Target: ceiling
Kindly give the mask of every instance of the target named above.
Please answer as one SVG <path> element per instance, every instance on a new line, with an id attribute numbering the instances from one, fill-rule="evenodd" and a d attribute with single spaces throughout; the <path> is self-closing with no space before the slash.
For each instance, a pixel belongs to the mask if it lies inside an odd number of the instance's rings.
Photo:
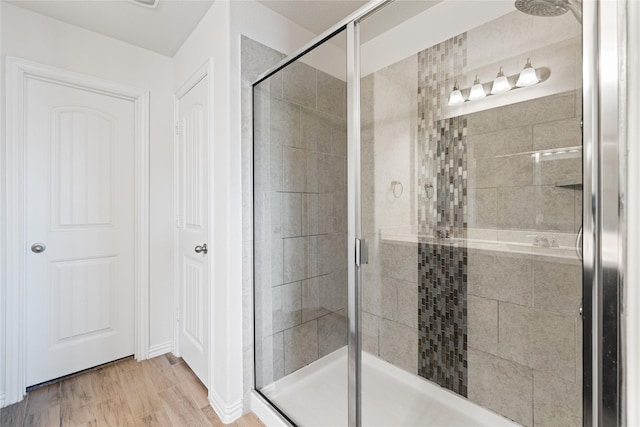
<path id="1" fill-rule="evenodd" d="M 172 57 L 199 23 L 210 7 L 214 0 L 160 0 L 156 8 L 141 7 L 128 0 L 0 0 L 20 7 L 95 32 Z M 316 34 L 321 33 L 344 18 L 364 4 L 367 0 L 259 0 L 262 4 Z"/>
<path id="2" fill-rule="evenodd" d="M 257 0 L 262 4 L 283 16 L 315 34 L 320 34 L 349 15 L 367 2 L 367 0 Z"/>
<path id="3" fill-rule="evenodd" d="M 173 56 L 191 33 L 211 6 L 214 0 L 182 0 L 160 1 L 157 7 L 153 9 L 137 5 L 127 0 L 92 0 L 88 1 L 70 0 L 3 0 L 3 1 L 61 21 L 169 56 Z"/>

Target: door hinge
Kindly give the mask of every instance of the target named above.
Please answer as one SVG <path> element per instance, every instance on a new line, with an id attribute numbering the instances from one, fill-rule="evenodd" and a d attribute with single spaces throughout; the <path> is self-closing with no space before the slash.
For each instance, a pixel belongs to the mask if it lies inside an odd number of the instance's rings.
<path id="1" fill-rule="evenodd" d="M 175 226 L 176 228 L 180 228 L 181 225 L 180 216 L 176 216 L 175 222 Z"/>
<path id="2" fill-rule="evenodd" d="M 180 312 L 177 308 L 175 311 L 175 313 L 176 321 L 179 322 L 180 320 Z"/>
<path id="3" fill-rule="evenodd" d="M 356 238 L 355 245 L 355 260 L 356 266 L 360 266 L 368 264 L 368 247 L 366 239 L 362 239 Z"/>
<path id="4" fill-rule="evenodd" d="M 180 135 L 180 126 L 179 122 L 176 122 L 175 127 L 175 133 L 176 135 Z"/>

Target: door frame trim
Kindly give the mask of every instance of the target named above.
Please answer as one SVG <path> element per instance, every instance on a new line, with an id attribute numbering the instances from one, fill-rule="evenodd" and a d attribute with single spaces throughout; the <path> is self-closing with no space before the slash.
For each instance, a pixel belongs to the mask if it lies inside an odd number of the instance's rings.
<path id="1" fill-rule="evenodd" d="M 6 220 L 4 230 L 6 244 L 5 309 L 7 323 L 5 327 L 6 347 L 4 388 L 6 405 L 19 401 L 24 397 L 26 390 L 26 258 L 27 244 L 26 240 L 25 134 L 24 129 L 25 121 L 26 85 L 29 79 L 45 81 L 128 100 L 134 103 L 134 145 L 135 190 L 134 215 L 135 219 L 134 254 L 135 300 L 134 307 L 134 350 L 137 361 L 147 359 L 149 350 L 149 117 L 149 91 L 58 68 L 8 56 L 6 60 L 6 147 L 4 164 L 6 176 L 4 191 L 4 208 Z"/>
<path id="2" fill-rule="evenodd" d="M 180 357 L 179 346 L 180 342 L 179 319 L 182 315 L 180 311 L 179 241 L 180 200 L 179 153 L 179 136 L 177 129 L 179 122 L 179 101 L 202 80 L 207 79 L 207 107 L 209 112 L 207 117 L 208 137 L 207 181 L 210 189 L 213 188 L 213 175 L 211 171 L 213 164 L 213 144 L 214 140 L 213 129 L 213 58 L 209 57 L 174 93 L 174 123 L 176 127 L 174 133 L 174 216 L 175 220 L 173 249 L 174 309 L 174 329 L 172 350 L 175 355 Z M 210 397 L 213 381 L 212 377 L 214 330 L 211 326 L 214 308 L 212 286 L 207 286 L 207 323 L 209 330 L 206 349 L 207 359 L 207 383 L 206 387 Z M 213 198 L 208 197 L 208 231 L 207 242 L 214 242 L 213 235 L 213 223 L 214 219 Z M 211 285 L 214 257 L 210 255 L 207 259 L 207 266 L 209 273 L 209 283 Z M 213 255 L 213 245 L 209 245 L 211 254 Z"/>

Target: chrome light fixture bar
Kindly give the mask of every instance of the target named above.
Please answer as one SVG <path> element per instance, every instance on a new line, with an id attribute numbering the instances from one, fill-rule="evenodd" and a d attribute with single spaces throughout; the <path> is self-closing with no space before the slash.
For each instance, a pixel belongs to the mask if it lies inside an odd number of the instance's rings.
<path id="1" fill-rule="evenodd" d="M 501 66 L 496 78 L 493 82 L 492 88 L 490 94 L 494 95 L 506 92 L 512 89 L 512 85 L 509 82 L 508 78 L 504 74 Z"/>
<path id="2" fill-rule="evenodd" d="M 536 70 L 532 66 L 529 58 L 527 58 L 527 61 L 523 69 L 520 73 L 516 85 L 518 87 L 524 87 L 531 86 L 537 84 L 540 80 L 536 74 Z"/>
<path id="3" fill-rule="evenodd" d="M 501 66 L 496 77 L 493 81 L 482 83 L 476 75 L 473 85 L 469 88 L 460 89 L 456 80 L 452 91 L 449 95 L 448 102 L 448 106 L 462 105 L 466 101 L 475 101 L 483 99 L 489 96 L 494 96 L 514 90 L 532 86 L 545 81 L 550 77 L 551 72 L 548 67 L 533 68 L 528 57 L 527 62 L 521 73 L 508 76 L 505 75 Z"/>

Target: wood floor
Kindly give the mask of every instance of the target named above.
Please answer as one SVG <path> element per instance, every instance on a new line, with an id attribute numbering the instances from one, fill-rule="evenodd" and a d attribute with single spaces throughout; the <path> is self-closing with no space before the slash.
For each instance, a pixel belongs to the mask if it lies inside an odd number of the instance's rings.
<path id="1" fill-rule="evenodd" d="M 224 426 L 208 403 L 206 389 L 182 360 L 168 354 L 141 362 L 128 359 L 31 391 L 24 400 L 16 404 L 0 409 L 0 426 L 6 426 L 160 426 Z M 230 425 L 236 427 L 251 427 L 264 426 L 254 414 L 248 414 Z"/>

